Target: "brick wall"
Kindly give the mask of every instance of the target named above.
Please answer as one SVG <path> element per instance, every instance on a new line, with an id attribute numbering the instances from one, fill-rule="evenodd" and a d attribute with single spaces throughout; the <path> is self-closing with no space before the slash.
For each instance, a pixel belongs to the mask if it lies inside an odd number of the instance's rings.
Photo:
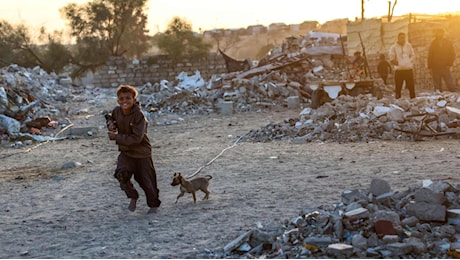
<path id="1" fill-rule="evenodd" d="M 202 77 L 206 80 L 210 78 L 212 74 L 220 74 L 226 72 L 225 62 L 221 55 L 210 53 L 207 57 L 194 61 L 186 61 L 175 64 L 165 55 L 161 55 L 148 57 L 138 60 L 131 61 L 121 57 L 111 57 L 107 63 L 99 68 L 93 75 L 92 82 L 93 85 L 103 87 L 116 87 L 120 84 L 129 84 L 135 86 L 141 86 L 149 82 L 153 84 L 162 80 L 174 81 L 177 76 L 183 71 L 190 75 L 194 75 L 196 70 L 200 71 Z"/>

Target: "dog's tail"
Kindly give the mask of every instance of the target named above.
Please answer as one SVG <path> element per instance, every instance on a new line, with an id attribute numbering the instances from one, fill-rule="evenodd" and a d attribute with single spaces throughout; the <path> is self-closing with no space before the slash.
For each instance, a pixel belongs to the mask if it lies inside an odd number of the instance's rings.
<path id="1" fill-rule="evenodd" d="M 204 177 L 209 180 L 213 179 L 212 178 L 212 176 L 210 175 L 205 175 L 202 177 Z"/>

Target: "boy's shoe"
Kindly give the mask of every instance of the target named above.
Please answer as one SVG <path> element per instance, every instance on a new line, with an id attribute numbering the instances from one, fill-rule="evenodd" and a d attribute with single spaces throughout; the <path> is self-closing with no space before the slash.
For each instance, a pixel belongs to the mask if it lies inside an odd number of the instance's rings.
<path id="1" fill-rule="evenodd" d="M 152 214 L 157 213 L 158 209 L 158 207 L 153 207 L 149 209 L 147 213 L 148 214 Z"/>
<path id="2" fill-rule="evenodd" d="M 135 211 L 136 207 L 137 200 L 135 199 L 131 199 L 130 203 L 128 207 L 129 210 L 133 212 Z"/>

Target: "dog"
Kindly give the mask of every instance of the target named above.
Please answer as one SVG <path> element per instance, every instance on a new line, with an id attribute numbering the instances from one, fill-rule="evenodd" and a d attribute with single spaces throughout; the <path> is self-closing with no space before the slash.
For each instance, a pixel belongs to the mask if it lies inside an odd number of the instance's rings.
<path id="1" fill-rule="evenodd" d="M 174 186 L 180 185 L 180 193 L 177 197 L 175 203 L 177 203 L 179 198 L 183 196 L 186 192 L 192 194 L 194 203 L 196 203 L 196 193 L 199 189 L 200 190 L 205 193 L 203 200 L 208 200 L 210 192 L 208 190 L 209 182 L 212 178 L 212 176 L 208 175 L 206 175 L 202 177 L 197 177 L 189 181 L 184 178 L 179 172 L 175 172 L 177 173 L 174 173 L 171 185 Z"/>

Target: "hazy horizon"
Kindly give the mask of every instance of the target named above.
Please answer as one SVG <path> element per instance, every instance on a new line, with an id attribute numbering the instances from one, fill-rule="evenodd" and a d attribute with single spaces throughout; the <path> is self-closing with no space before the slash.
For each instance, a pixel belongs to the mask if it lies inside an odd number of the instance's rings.
<path id="1" fill-rule="evenodd" d="M 361 0 L 285 0 L 281 1 L 267 0 L 262 2 L 254 1 L 233 0 L 229 5 L 227 1 L 220 1 L 198 0 L 151 0 L 147 3 L 148 29 L 152 34 L 166 30 L 168 24 L 175 15 L 192 24 L 194 31 L 200 31 L 225 28 L 229 29 L 236 28 L 245 28 L 250 25 L 262 24 L 266 26 L 272 23 L 298 24 L 304 21 L 317 21 L 321 23 L 337 19 L 347 18 L 353 20 L 357 17 L 361 19 Z M 23 0 L 14 1 L 0 1 L 0 18 L 14 24 L 24 23 L 26 26 L 36 28 L 43 26 L 49 31 L 61 30 L 66 27 L 64 19 L 60 16 L 59 9 L 70 3 L 84 4 L 90 0 L 43 0 L 39 1 Z M 411 13 L 426 14 L 454 13 L 460 11 L 460 1 L 446 0 L 438 0 L 434 2 L 430 0 L 399 0 L 396 6 L 394 15 L 397 16 Z M 388 0 L 366 0 L 364 5 L 365 11 L 365 18 L 370 18 L 386 16 L 388 12 Z"/>

